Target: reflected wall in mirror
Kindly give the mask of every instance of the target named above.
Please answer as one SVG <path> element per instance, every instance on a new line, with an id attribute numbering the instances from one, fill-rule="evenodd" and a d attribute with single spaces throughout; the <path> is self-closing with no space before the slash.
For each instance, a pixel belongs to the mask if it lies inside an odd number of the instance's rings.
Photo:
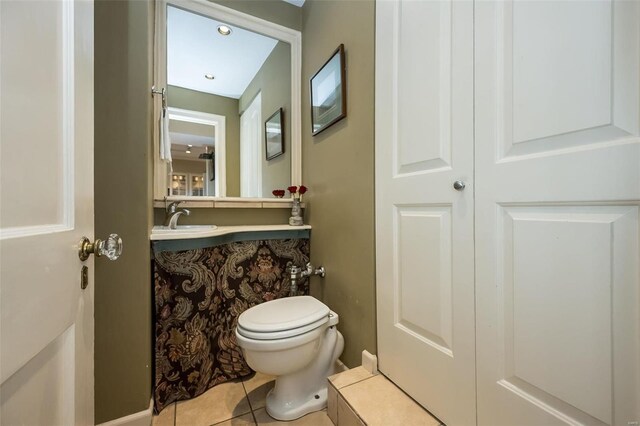
<path id="1" fill-rule="evenodd" d="M 299 151 L 292 148 L 291 132 L 292 90 L 292 44 L 244 28 L 229 22 L 166 4 L 166 64 L 167 100 L 170 110 L 186 111 L 187 115 L 207 114 L 225 120 L 224 133 L 215 138 L 216 122 L 210 117 L 210 123 L 187 121 L 171 113 L 169 125 L 173 171 L 166 174 L 164 187 L 167 195 L 273 198 L 272 190 L 286 188 L 296 180 L 292 177 L 292 154 Z M 267 160 L 265 134 L 265 123 L 272 114 L 281 108 L 284 116 L 284 154 Z"/>

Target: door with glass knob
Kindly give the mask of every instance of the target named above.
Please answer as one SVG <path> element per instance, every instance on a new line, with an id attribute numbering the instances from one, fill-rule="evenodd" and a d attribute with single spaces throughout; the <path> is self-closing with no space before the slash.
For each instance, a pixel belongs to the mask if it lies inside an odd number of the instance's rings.
<path id="1" fill-rule="evenodd" d="M 2 176 L 0 236 L 0 424 L 54 425 L 94 425 L 94 292 L 92 288 L 83 289 L 83 284 L 94 279 L 94 260 L 90 258 L 83 262 L 78 259 L 79 242 L 83 235 L 94 236 L 93 156 L 94 142 L 93 3 L 82 1 L 18 2 L 0 0 L 0 27 L 2 31 L 0 50 L 2 96 L 0 100 L 0 168 Z M 106 239 L 101 250 L 109 251 L 113 246 Z M 35 179 L 34 170 L 44 171 Z"/>
<path id="2" fill-rule="evenodd" d="M 96 239 L 94 243 L 91 243 L 87 237 L 82 237 L 79 247 L 79 257 L 82 262 L 88 259 L 90 254 L 93 254 L 97 257 L 105 256 L 108 259 L 113 261 L 118 259 L 122 253 L 123 243 L 121 238 L 116 234 L 110 234 L 106 240 Z"/>

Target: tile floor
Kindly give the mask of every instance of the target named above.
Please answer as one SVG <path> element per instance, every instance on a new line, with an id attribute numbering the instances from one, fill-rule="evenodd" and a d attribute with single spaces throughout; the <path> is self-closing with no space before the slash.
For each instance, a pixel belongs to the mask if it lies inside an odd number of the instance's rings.
<path id="1" fill-rule="evenodd" d="M 206 426 L 217 425 L 221 426 L 238 425 L 280 425 L 303 426 L 334 426 L 325 410 L 309 414 L 299 419 L 289 422 L 283 422 L 272 419 L 265 410 L 265 403 L 266 395 L 273 386 L 275 378 L 257 373 L 251 377 L 218 385 L 196 398 L 186 401 L 177 402 L 167 407 L 158 415 L 153 418 L 152 426 Z"/>
<path id="2" fill-rule="evenodd" d="M 434 417 L 385 377 L 379 374 L 373 375 L 362 367 L 358 367 L 335 375 L 329 378 L 327 414 L 335 425 L 344 426 L 443 426 L 439 420 Z"/>
<path id="3" fill-rule="evenodd" d="M 291 422 L 283 422 L 272 419 L 266 412 L 265 403 L 267 393 L 274 386 L 274 378 L 258 373 L 248 378 L 221 384 L 212 388 L 199 397 L 186 401 L 177 402 L 167 407 L 157 416 L 153 418 L 152 426 L 185 426 L 276 425 L 311 426 L 445 426 L 382 375 L 373 375 L 361 366 L 329 377 L 328 406 L 326 410 L 312 413 Z"/>

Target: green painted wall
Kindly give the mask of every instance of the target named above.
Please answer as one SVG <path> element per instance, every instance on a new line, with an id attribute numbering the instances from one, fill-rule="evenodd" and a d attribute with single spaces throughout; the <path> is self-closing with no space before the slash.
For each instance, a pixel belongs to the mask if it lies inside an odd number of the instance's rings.
<path id="1" fill-rule="evenodd" d="M 172 164 L 174 173 L 181 173 L 204 174 L 205 172 L 205 160 L 191 160 L 173 159 Z"/>
<path id="2" fill-rule="evenodd" d="M 284 134 L 284 154 L 267 161 L 265 156 L 262 156 L 262 197 L 272 197 L 273 189 L 286 189 L 291 183 L 291 103 L 291 46 L 283 41 L 278 43 L 239 99 L 239 111 L 240 115 L 249 106 L 259 92 L 261 93 L 261 115 L 263 124 L 274 112 L 283 107 L 285 129 Z M 263 142 L 265 137 L 263 132 Z"/>
<path id="3" fill-rule="evenodd" d="M 95 422 L 100 423 L 147 409 L 151 395 L 151 294 L 150 258 L 148 234 L 152 221 L 152 180 L 151 129 L 152 115 L 150 89 L 152 82 L 151 75 L 152 5 L 151 1 L 120 1 L 96 0 L 95 5 L 95 230 L 96 237 L 103 237 L 116 232 L 124 239 L 123 255 L 115 263 L 104 259 L 96 259 L 95 284 Z"/>
<path id="4" fill-rule="evenodd" d="M 239 196 L 240 192 L 240 181 L 239 177 L 240 159 L 240 149 L 239 144 L 240 136 L 239 103 L 237 99 L 230 98 L 197 91 L 174 86 L 169 86 L 167 97 L 168 105 L 172 107 L 220 115 L 225 116 L 226 138 L 225 142 L 226 154 L 226 163 L 227 197 Z"/>
<path id="5" fill-rule="evenodd" d="M 312 262 L 327 267 L 327 277 L 322 280 L 315 278 L 311 281 L 311 293 L 319 298 L 340 315 L 339 328 L 345 338 L 345 349 L 341 359 L 351 368 L 361 363 L 361 350 L 376 351 L 375 297 L 374 178 L 374 4 L 373 0 L 343 1 L 306 1 L 302 8 L 302 44 L 303 118 L 302 127 L 303 183 L 311 189 L 305 199 L 308 204 L 306 221 L 314 227 L 311 242 Z M 347 72 L 347 117 L 318 135 L 311 136 L 309 88 L 309 80 L 341 43 L 345 45 Z"/>

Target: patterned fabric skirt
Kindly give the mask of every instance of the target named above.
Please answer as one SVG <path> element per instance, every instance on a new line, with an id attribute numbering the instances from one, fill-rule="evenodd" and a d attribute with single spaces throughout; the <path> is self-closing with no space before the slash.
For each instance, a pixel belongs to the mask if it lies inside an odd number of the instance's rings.
<path id="1" fill-rule="evenodd" d="M 154 354 L 155 380 L 153 392 L 156 414 L 175 401 L 196 397 L 217 384 L 252 374 L 252 370 L 248 367 L 236 342 L 235 333 L 238 317 L 245 310 L 260 303 L 288 296 L 290 284 L 285 268 L 291 264 L 302 266 L 309 262 L 309 239 L 285 239 L 235 242 L 214 247 L 173 252 L 155 252 L 153 262 L 155 307 L 154 312 Z M 305 278 L 299 285 L 300 294 L 308 294 L 308 282 Z"/>

